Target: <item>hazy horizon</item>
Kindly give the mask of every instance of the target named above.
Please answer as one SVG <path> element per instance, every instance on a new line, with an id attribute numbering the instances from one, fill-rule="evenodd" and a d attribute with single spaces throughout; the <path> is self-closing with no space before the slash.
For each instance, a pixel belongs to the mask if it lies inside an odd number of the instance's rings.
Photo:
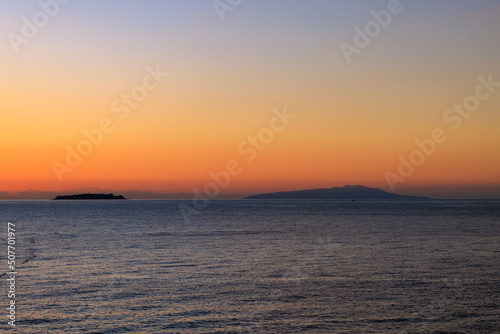
<path id="1" fill-rule="evenodd" d="M 134 189 L 127 189 L 117 190 L 109 188 L 102 188 L 88 187 L 84 188 L 67 189 L 60 191 L 45 191 L 27 190 L 14 193 L 0 191 L 0 200 L 37 200 L 52 199 L 58 195 L 66 195 L 84 193 L 112 193 L 116 195 L 123 195 L 128 199 L 177 199 L 181 200 L 192 199 L 197 193 L 169 192 L 163 192 L 145 191 Z M 428 197 L 432 199 L 500 199 L 500 192 L 497 185 L 467 185 L 463 186 L 425 186 L 414 189 L 402 189 L 395 193 L 403 195 Z M 283 188 L 267 191 L 256 191 L 245 193 L 221 193 L 214 199 L 240 199 L 252 195 L 282 191 L 290 191 L 310 189 L 329 188 L 340 187 L 344 185 L 336 185 L 329 187 L 298 188 L 290 187 L 284 190 Z M 204 194 L 201 190 L 199 193 Z M 381 189 L 387 191 L 388 189 Z"/>

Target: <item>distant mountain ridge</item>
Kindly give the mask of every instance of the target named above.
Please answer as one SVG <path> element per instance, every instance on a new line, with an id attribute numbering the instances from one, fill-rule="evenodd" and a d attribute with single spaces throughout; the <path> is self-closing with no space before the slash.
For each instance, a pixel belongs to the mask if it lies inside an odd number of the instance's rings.
<path id="1" fill-rule="evenodd" d="M 255 195 L 249 196 L 243 199 L 378 199 L 411 200 L 415 200 L 430 199 L 426 197 L 409 196 L 390 193 L 378 188 L 370 188 L 360 185 L 345 185 L 347 186 L 339 187 L 314 189 L 269 193 Z"/>

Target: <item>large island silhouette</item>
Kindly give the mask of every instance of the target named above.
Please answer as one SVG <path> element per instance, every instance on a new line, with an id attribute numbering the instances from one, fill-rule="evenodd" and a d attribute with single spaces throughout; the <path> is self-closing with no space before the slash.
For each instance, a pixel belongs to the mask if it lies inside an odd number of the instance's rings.
<path id="1" fill-rule="evenodd" d="M 249 196 L 243 199 L 373 199 L 396 200 L 419 200 L 430 199 L 426 197 L 409 196 L 390 193 L 378 188 L 371 188 L 360 185 L 350 186 L 352 185 L 345 185 L 347 186 L 328 188 L 312 189 L 293 191 L 286 191 L 261 194 Z"/>
<path id="2" fill-rule="evenodd" d="M 116 196 L 110 193 L 111 194 L 92 194 L 88 193 L 90 194 L 86 194 L 64 195 L 60 195 L 55 197 L 54 200 L 125 200 L 126 198 L 121 195 Z"/>

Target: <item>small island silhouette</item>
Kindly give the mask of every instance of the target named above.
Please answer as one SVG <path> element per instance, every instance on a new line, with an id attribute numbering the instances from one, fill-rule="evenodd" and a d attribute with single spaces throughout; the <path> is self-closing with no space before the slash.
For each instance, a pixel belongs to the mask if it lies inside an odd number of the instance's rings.
<path id="1" fill-rule="evenodd" d="M 116 196 L 110 193 L 111 194 L 93 194 L 90 193 L 86 194 L 64 195 L 59 195 L 54 198 L 53 200 L 125 200 L 126 198 L 121 195 Z"/>
<path id="2" fill-rule="evenodd" d="M 243 199 L 354 199 L 370 199 L 413 200 L 423 200 L 430 199 L 426 197 L 409 196 L 389 193 L 378 188 L 370 188 L 360 185 L 347 185 L 343 187 L 339 187 L 316 189 L 312 189 L 293 191 L 269 193 L 250 196 Z"/>

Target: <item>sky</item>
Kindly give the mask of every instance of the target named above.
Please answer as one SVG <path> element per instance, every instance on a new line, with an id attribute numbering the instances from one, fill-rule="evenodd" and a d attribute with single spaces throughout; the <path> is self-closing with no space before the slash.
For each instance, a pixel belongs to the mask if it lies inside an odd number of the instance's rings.
<path id="1" fill-rule="evenodd" d="M 254 0 L 88 1 L 39 0 L 0 2 L 0 145 L 0 198 L 32 198 L 85 189 L 134 193 L 137 198 L 170 193 L 172 198 L 200 193 L 212 198 L 229 198 L 264 192 L 361 184 L 403 194 L 448 198 L 500 198 L 500 69 L 497 63 L 500 55 L 500 2 L 493 0 L 466 1 L 448 0 L 433 1 Z"/>

